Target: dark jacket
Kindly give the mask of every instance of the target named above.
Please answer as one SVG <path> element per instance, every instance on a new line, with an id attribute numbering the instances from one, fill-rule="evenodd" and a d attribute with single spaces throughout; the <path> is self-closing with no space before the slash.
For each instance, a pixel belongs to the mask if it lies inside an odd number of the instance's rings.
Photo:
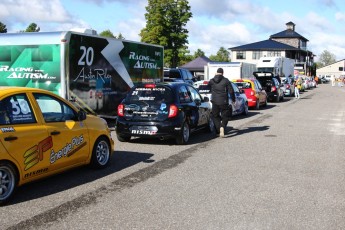
<path id="1" fill-rule="evenodd" d="M 233 88 L 229 80 L 222 75 L 215 75 L 215 77 L 210 80 L 208 84 L 209 87 L 210 85 L 211 91 L 211 101 L 213 104 L 220 105 L 229 104 L 229 101 L 228 94 L 230 94 L 233 101 L 235 101 L 235 96 Z"/>

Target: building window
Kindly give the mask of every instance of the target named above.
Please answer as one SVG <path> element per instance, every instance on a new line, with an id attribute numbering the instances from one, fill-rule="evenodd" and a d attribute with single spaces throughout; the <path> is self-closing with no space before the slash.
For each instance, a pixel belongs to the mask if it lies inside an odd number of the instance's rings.
<path id="1" fill-rule="evenodd" d="M 260 51 L 253 51 L 252 55 L 252 59 L 256 60 L 254 59 L 260 59 L 262 56 L 262 52 Z"/>
<path id="2" fill-rule="evenodd" d="M 245 52 L 241 51 L 237 51 L 236 55 L 236 59 L 246 59 L 246 55 Z"/>
<path id="3" fill-rule="evenodd" d="M 268 57 L 280 57 L 281 55 L 281 51 L 268 51 L 267 54 Z"/>
<path id="4" fill-rule="evenodd" d="M 343 67 L 339 67 L 339 71 L 344 71 L 344 68 Z"/>

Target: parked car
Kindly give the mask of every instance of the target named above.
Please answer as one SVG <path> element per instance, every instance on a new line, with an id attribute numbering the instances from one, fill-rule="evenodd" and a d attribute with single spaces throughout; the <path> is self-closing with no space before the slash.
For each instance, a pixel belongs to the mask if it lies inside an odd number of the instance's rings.
<path id="1" fill-rule="evenodd" d="M 236 80 L 232 80 L 237 86 L 239 89 L 244 91 L 248 101 L 248 107 L 258 109 L 260 108 L 260 105 L 267 106 L 267 94 L 265 90 L 263 90 L 261 85 L 259 81 L 255 79 L 234 79 Z"/>
<path id="2" fill-rule="evenodd" d="M 285 78 L 283 79 L 282 80 L 282 86 L 284 93 L 285 96 L 290 96 L 288 97 L 294 96 L 295 92 L 294 80 L 290 78 Z"/>
<path id="3" fill-rule="evenodd" d="M 192 74 L 189 70 L 181 68 L 166 68 L 168 69 L 164 69 L 164 76 L 163 81 L 166 82 L 185 82 L 191 84 L 192 86 L 194 82 L 194 78 Z"/>
<path id="4" fill-rule="evenodd" d="M 248 114 L 248 100 L 246 96 L 244 91 L 239 89 L 235 83 L 231 82 L 232 85 L 235 93 L 235 103 L 233 103 L 229 93 L 229 103 L 231 106 L 231 115 L 233 116 L 241 114 L 246 115 Z M 209 97 L 207 98 L 211 98 L 211 91 L 209 86 L 208 85 L 208 81 L 198 81 L 194 83 L 194 85 L 198 90 L 200 94 Z M 212 102 L 209 102 L 211 107 L 212 106 Z"/>
<path id="5" fill-rule="evenodd" d="M 110 131 L 105 120 L 96 116 L 88 115 L 84 112 L 79 110 L 67 101 L 60 97 L 50 92 L 44 90 L 20 87 L 0 87 L 0 200 L 0 204 L 6 203 L 12 196 L 16 187 L 35 180 L 65 171 L 78 166 L 89 164 L 97 168 L 102 168 L 108 165 L 112 153 L 114 148 L 114 143 L 111 138 Z"/>
<path id="6" fill-rule="evenodd" d="M 284 100 L 284 92 L 281 85 L 278 80 L 273 74 L 272 72 L 262 71 L 257 71 L 253 72 L 253 74 L 258 81 L 259 81 L 263 88 L 266 92 L 268 97 L 268 100 L 273 101 L 279 102 Z"/>
<path id="7" fill-rule="evenodd" d="M 190 133 L 200 129 L 205 129 L 210 132 L 214 132 L 214 125 L 211 116 L 211 108 L 209 104 L 209 98 L 201 96 L 193 86 L 189 84 L 181 82 L 169 82 L 171 83 L 148 84 L 132 88 L 126 97 L 118 107 L 118 118 L 116 124 L 116 132 L 118 140 L 122 142 L 128 142 L 133 137 L 157 138 L 162 139 L 174 138 L 177 144 L 185 144 L 189 141 Z"/>

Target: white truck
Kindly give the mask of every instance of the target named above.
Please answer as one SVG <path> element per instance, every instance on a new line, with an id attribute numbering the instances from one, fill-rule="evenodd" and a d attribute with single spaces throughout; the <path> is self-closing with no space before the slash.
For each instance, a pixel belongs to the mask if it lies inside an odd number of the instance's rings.
<path id="1" fill-rule="evenodd" d="M 68 100 L 73 101 L 89 112 L 105 118 L 117 118 L 117 106 L 122 100 L 130 88 L 137 83 L 147 82 L 151 83 L 163 81 L 163 47 L 161 46 L 125 40 L 103 37 L 91 34 L 68 31 L 61 32 L 10 33 L 0 33 L 0 86 L 18 86 L 40 88 L 51 91 Z"/>
<path id="2" fill-rule="evenodd" d="M 224 72 L 224 76 L 228 78 L 230 80 L 236 79 L 249 78 L 253 76 L 253 72 L 257 71 L 256 70 L 256 65 L 251 63 L 241 62 L 214 62 L 212 63 L 208 63 L 208 64 L 204 66 L 204 79 L 207 80 L 212 79 L 216 73 L 218 68 L 223 68 Z"/>
<path id="3" fill-rule="evenodd" d="M 257 71 L 264 72 L 272 72 L 274 76 L 278 76 L 281 78 L 290 77 L 288 76 L 293 77 L 294 75 L 294 63 L 295 63 L 293 59 L 282 57 L 261 57 L 258 62 L 257 65 Z"/>

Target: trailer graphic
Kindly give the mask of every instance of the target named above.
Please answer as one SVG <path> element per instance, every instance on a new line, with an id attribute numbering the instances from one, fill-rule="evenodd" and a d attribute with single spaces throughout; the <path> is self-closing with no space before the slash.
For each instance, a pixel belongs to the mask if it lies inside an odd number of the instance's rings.
<path id="1" fill-rule="evenodd" d="M 63 32 L 10 33 L 0 34 L 0 86 L 18 86 L 40 88 L 51 91 L 69 100 L 74 101 L 88 111 L 106 118 L 116 118 L 117 106 L 125 96 L 129 89 L 136 84 L 146 82 L 154 83 L 163 81 L 163 47 L 156 45 L 104 37 L 69 31 Z"/>

